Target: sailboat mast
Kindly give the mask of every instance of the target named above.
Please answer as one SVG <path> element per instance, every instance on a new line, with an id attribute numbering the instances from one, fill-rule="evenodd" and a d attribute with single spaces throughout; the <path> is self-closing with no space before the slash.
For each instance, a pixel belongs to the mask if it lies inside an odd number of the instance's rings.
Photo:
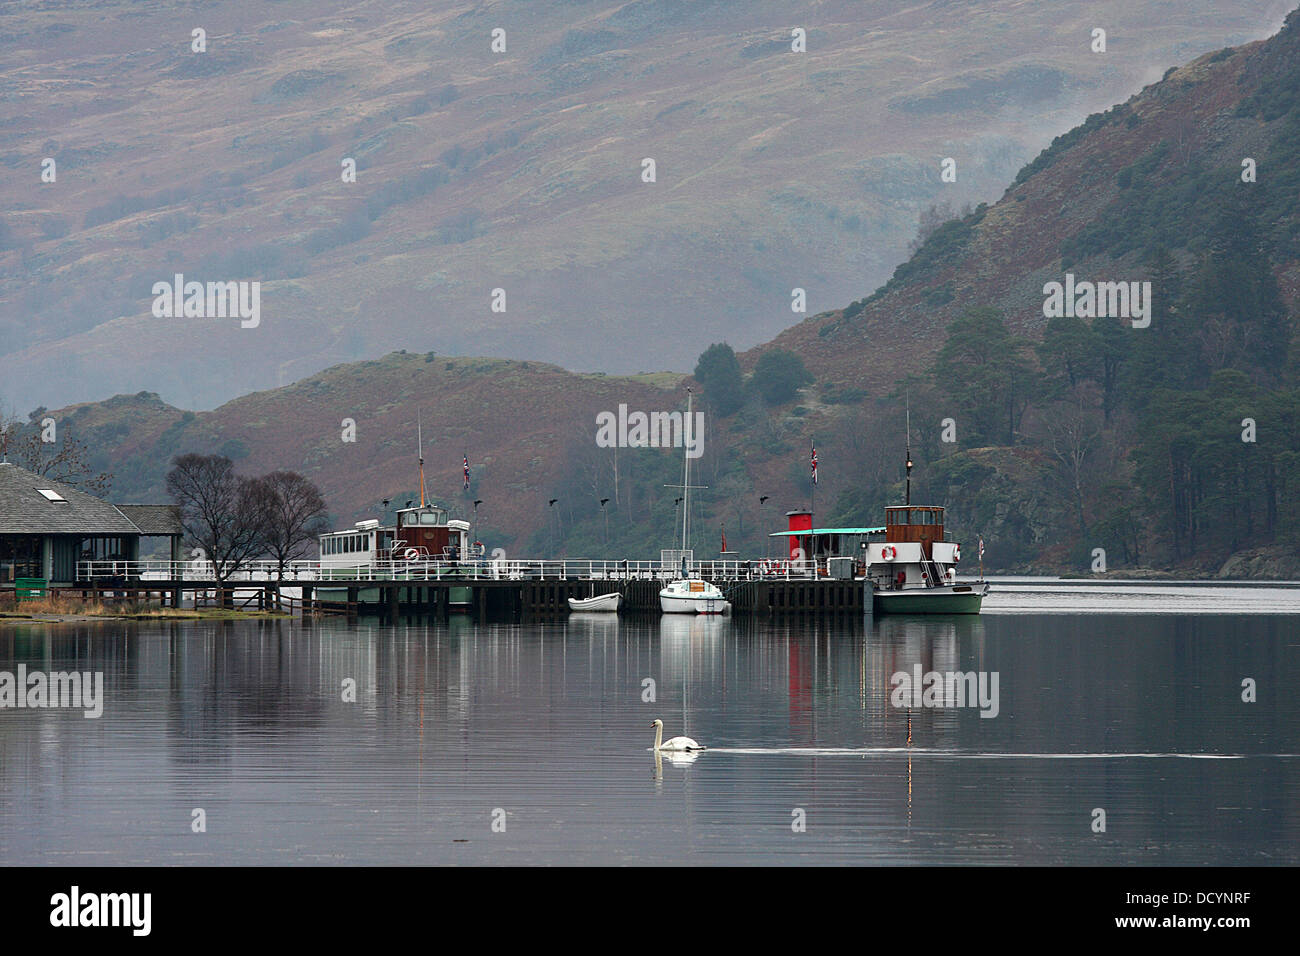
<path id="1" fill-rule="evenodd" d="M 690 487 L 689 474 L 690 468 L 689 441 L 684 441 L 683 517 L 682 536 L 682 551 L 688 550 L 689 545 L 689 491 Z M 690 428 L 692 420 L 692 402 L 693 396 L 692 391 L 688 386 L 688 405 L 685 428 Z"/>

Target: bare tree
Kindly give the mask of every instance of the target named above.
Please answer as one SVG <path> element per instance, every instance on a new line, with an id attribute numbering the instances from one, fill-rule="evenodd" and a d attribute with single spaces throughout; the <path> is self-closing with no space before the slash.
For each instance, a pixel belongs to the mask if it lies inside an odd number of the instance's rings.
<path id="1" fill-rule="evenodd" d="M 11 413 L 0 419 L 0 459 L 10 460 L 29 471 L 62 483 L 79 487 L 91 493 L 105 492 L 111 482 L 112 474 L 105 472 L 95 474 L 89 462 L 89 448 L 85 443 L 67 434 L 65 425 L 62 440 L 46 440 L 57 431 L 52 419 L 47 427 L 36 421 L 24 425 Z"/>
<path id="2" fill-rule="evenodd" d="M 166 488 L 180 508 L 182 526 L 189 541 L 201 549 L 212 563 L 218 587 L 224 591 L 227 582 L 266 549 L 261 523 L 267 511 L 264 499 L 265 490 L 258 481 L 235 474 L 231 459 L 218 455 L 202 455 L 191 453 L 175 458 L 173 468 L 166 477 Z"/>
<path id="3" fill-rule="evenodd" d="M 1044 415 L 1042 425 L 1045 444 L 1058 463 L 1061 477 L 1069 491 L 1081 538 L 1087 538 L 1088 530 L 1085 515 L 1085 502 L 1090 486 L 1090 458 L 1098 447 L 1103 434 L 1102 417 L 1096 389 L 1081 385 L 1072 389 L 1066 400 L 1059 402 Z"/>
<path id="4" fill-rule="evenodd" d="M 937 204 L 932 204 L 919 213 L 917 234 L 909 243 L 907 250 L 909 256 L 915 254 L 925 242 L 939 227 L 952 220 L 965 218 L 973 212 L 970 202 L 964 204 L 959 211 L 954 210 L 949 202 L 945 200 Z"/>
<path id="5" fill-rule="evenodd" d="M 262 528 L 265 550 L 277 561 L 279 578 L 283 578 L 285 566 L 292 560 L 305 557 L 320 534 L 328 529 L 326 505 L 322 494 L 316 485 L 299 473 L 282 470 L 273 472 L 254 480 L 258 486 L 257 497 L 263 507 Z"/>

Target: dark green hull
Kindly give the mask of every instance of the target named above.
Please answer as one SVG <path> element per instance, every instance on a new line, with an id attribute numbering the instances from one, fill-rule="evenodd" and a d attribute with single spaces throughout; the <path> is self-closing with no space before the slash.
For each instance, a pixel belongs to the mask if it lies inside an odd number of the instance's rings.
<path id="1" fill-rule="evenodd" d="M 975 584 L 933 588 L 921 588 L 896 591 L 876 591 L 873 600 L 874 613 L 881 614 L 980 614 L 983 597 L 987 594 L 988 584 Z"/>
<path id="2" fill-rule="evenodd" d="M 468 611 L 472 609 L 473 603 L 473 591 L 471 587 L 465 586 L 453 586 L 448 589 L 448 599 L 449 609 L 453 611 Z"/>

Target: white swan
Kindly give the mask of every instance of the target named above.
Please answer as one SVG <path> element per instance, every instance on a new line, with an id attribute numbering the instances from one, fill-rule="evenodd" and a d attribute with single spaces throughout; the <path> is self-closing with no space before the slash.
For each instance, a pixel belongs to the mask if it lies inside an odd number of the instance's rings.
<path id="1" fill-rule="evenodd" d="M 661 751 L 698 751 L 707 749 L 692 738 L 682 736 L 673 737 L 666 741 L 662 741 L 663 725 L 662 719 L 655 719 L 651 726 L 655 728 L 655 736 L 654 751 Z"/>

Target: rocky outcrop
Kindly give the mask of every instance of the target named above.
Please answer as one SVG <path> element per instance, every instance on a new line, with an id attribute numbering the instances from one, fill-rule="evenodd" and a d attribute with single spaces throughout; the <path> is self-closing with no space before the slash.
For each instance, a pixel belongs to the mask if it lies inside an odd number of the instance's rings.
<path id="1" fill-rule="evenodd" d="M 1216 574 L 1217 579 L 1250 580 L 1300 580 L 1300 551 L 1287 546 L 1270 546 L 1238 552 L 1229 557 Z"/>

